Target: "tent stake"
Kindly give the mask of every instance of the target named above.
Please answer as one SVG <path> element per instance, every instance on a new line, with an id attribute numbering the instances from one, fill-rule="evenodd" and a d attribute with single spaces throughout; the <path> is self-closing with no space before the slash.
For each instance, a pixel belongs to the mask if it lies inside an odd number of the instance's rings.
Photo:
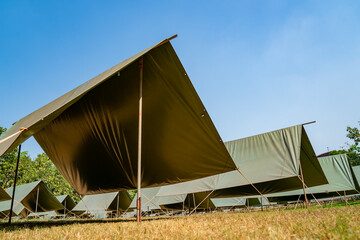
<path id="1" fill-rule="evenodd" d="M 14 202 L 15 196 L 15 192 L 17 179 L 19 163 L 21 150 L 21 143 L 19 146 L 17 160 L 16 164 L 15 175 L 13 191 L 12 195 L 11 202 L 10 212 L 9 219 L 8 223 L 11 224 L 12 214 Z"/>
<path id="2" fill-rule="evenodd" d="M 138 160 L 137 179 L 137 222 L 141 222 L 141 164 L 142 136 L 142 106 L 143 76 L 143 58 L 142 56 L 139 60 L 140 75 L 139 94 L 139 115 L 138 136 Z"/>
<path id="3" fill-rule="evenodd" d="M 305 184 L 303 176 L 302 168 L 301 164 L 301 160 L 299 163 L 299 165 L 300 171 L 302 183 L 303 183 L 303 188 L 305 203 L 307 209 L 308 207 L 308 201 L 305 188 Z"/>

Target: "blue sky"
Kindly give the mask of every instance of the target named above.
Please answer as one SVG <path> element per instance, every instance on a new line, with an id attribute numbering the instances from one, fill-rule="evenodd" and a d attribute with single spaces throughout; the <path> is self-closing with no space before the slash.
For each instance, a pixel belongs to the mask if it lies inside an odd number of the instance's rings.
<path id="1" fill-rule="evenodd" d="M 360 1 L 193 1 L 35 1 L 21 1 L 1 0 L 0 5 L 0 83 L 0 126 L 10 127 L 12 123 L 123 60 L 173 34 L 180 35 L 172 43 L 224 141 L 245 137 L 314 120 L 318 122 L 306 127 L 316 153 L 322 153 L 329 149 L 339 149 L 346 141 L 346 125 L 357 126 L 360 119 L 359 93 L 360 81 Z M 31 138 L 22 147 L 34 157 L 43 150 Z"/>

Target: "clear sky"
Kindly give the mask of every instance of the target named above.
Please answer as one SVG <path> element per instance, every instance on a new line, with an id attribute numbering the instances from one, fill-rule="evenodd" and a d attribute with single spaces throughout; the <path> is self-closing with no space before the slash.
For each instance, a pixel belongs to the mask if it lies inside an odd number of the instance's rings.
<path id="1" fill-rule="evenodd" d="M 224 141 L 245 137 L 314 120 L 318 122 L 306 127 L 310 139 L 317 154 L 340 147 L 346 142 L 346 125 L 357 126 L 360 119 L 359 91 L 360 87 L 360 1 L 305 1 L 301 0 L 277 1 L 197 1 L 193 0 L 165 1 L 104 1 L 0 0 L 0 126 L 9 127 L 14 122 L 121 61 L 174 34 L 180 35 L 172 43 Z M 43 150 L 31 138 L 22 147 L 34 157 Z"/>

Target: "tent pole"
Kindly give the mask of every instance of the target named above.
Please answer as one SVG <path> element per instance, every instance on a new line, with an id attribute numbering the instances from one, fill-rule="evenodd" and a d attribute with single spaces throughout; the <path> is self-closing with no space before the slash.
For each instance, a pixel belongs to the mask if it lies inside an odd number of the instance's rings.
<path id="1" fill-rule="evenodd" d="M 137 222 L 141 222 L 141 164 L 142 136 L 142 107 L 143 77 L 143 58 L 142 56 L 139 60 L 139 66 L 140 70 L 139 79 L 139 115 L 138 136 L 138 160 L 137 179 Z"/>
<path id="2" fill-rule="evenodd" d="M 301 176 L 301 180 L 303 184 L 304 199 L 305 199 L 306 208 L 308 208 L 308 201 L 305 188 L 305 184 L 302 170 L 301 161 L 299 163 L 300 172 Z"/>
<path id="3" fill-rule="evenodd" d="M 11 224 L 12 214 L 14 202 L 15 196 L 15 192 L 17 179 L 19 163 L 21 151 L 21 143 L 19 146 L 17 160 L 16 164 L 15 175 L 13 191 L 12 195 L 11 202 L 10 212 L 9 219 L 8 223 Z"/>
<path id="4" fill-rule="evenodd" d="M 261 211 L 263 211 L 263 198 L 261 196 L 260 200 L 261 198 Z"/>
<path id="5" fill-rule="evenodd" d="M 36 204 L 35 209 L 35 213 L 37 213 L 38 205 L 39 191 L 39 187 L 38 185 L 37 192 Z"/>

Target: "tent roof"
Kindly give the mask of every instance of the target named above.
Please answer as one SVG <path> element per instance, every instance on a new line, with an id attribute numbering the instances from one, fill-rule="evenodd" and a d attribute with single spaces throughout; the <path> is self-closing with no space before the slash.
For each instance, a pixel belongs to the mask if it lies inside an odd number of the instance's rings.
<path id="1" fill-rule="evenodd" d="M 225 145 L 240 171 L 263 193 L 277 192 L 295 189 L 302 188 L 302 183 L 299 179 L 299 164 L 301 162 L 306 184 L 312 186 L 327 183 L 325 176 L 316 157 L 306 133 L 302 125 L 295 126 L 237 140 L 226 142 Z M 201 179 L 162 187 L 157 196 L 163 196 L 216 190 L 211 196 L 222 197 L 253 195 L 258 194 L 245 178 L 236 171 L 229 172 Z"/>
<path id="2" fill-rule="evenodd" d="M 119 199 L 119 209 L 124 210 L 125 210 L 129 207 L 131 200 L 130 196 L 127 191 L 121 191 L 119 192 L 115 192 L 99 194 L 89 195 L 84 196 L 80 202 L 71 210 L 74 212 L 81 211 L 85 211 L 93 214 L 94 213 L 98 212 L 111 211 L 115 211 L 117 207 L 117 202 Z"/>
<path id="3" fill-rule="evenodd" d="M 39 194 L 37 211 L 39 212 L 56 210 L 64 208 L 61 204 L 47 187 L 43 181 L 37 181 L 30 183 L 16 186 L 15 195 L 15 201 L 22 204 L 26 208 L 31 211 L 34 212 L 36 208 L 36 204 L 37 192 L 39 188 Z M 12 194 L 13 187 L 11 187 L 6 190 L 7 194 Z M 16 214 L 18 214 L 21 212 L 19 208 Z M 10 204 L 8 204 L 8 208 L 10 209 Z"/>
<path id="4" fill-rule="evenodd" d="M 322 157 L 318 158 L 318 159 L 328 181 L 328 184 L 306 188 L 306 192 L 310 194 L 329 193 L 342 191 L 346 191 L 355 190 L 356 188 L 351 171 L 350 165 L 347 158 L 346 154 L 342 154 L 338 155 L 334 155 L 326 157 Z M 279 193 L 265 195 L 273 200 L 280 201 L 288 199 L 287 197 L 303 195 L 303 189 L 296 190 Z"/>
<path id="5" fill-rule="evenodd" d="M 207 112 L 168 39 L 165 40 L 139 53 L 99 75 L 18 121 L 0 137 L 0 156 L 18 145 L 31 136 L 35 138 L 62 174 L 77 192 L 84 195 L 136 188 L 138 119 L 139 79 L 140 72 L 138 59 L 143 56 L 143 106 L 142 187 L 152 187 L 196 179 L 233 170 L 235 166 Z"/>
<path id="6" fill-rule="evenodd" d="M 10 196 L 4 189 L 0 187 L 0 201 L 10 200 L 11 198 Z"/>

